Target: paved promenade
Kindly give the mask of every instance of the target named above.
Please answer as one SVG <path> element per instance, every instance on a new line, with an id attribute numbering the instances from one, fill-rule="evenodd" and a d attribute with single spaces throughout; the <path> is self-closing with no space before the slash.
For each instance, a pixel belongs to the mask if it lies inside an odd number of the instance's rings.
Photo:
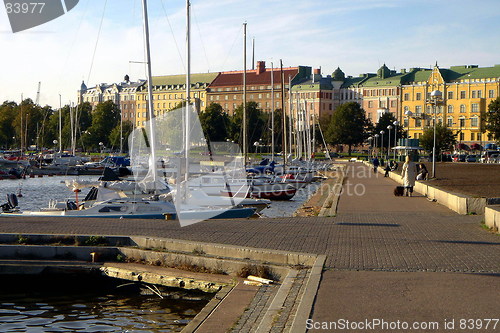
<path id="1" fill-rule="evenodd" d="M 228 221 L 208 221 L 181 228 L 176 222 L 170 221 L 81 219 L 77 220 L 10 218 L 0 219 L 0 233 L 26 233 L 109 235 L 138 235 L 171 238 L 328 255 L 323 276 L 314 307 L 312 318 L 319 321 L 330 321 L 351 316 L 362 320 L 368 315 L 382 319 L 420 320 L 444 320 L 445 315 L 458 319 L 465 315 L 498 318 L 499 297 L 498 293 L 500 270 L 500 237 L 489 233 L 479 226 L 483 216 L 461 216 L 417 194 L 413 197 L 394 197 L 392 193 L 396 182 L 375 173 L 360 163 L 349 163 L 343 192 L 336 217 L 259 219 Z"/>

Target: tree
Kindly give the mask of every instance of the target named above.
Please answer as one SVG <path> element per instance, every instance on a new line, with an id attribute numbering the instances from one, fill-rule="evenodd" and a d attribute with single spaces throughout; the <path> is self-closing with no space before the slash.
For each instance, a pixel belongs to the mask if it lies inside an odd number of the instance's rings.
<path id="1" fill-rule="evenodd" d="M 436 152 L 437 156 L 441 156 L 441 152 L 449 150 L 452 150 L 456 143 L 456 134 L 450 129 L 446 126 L 440 123 L 436 123 Z M 420 144 L 427 152 L 432 152 L 434 144 L 434 131 L 433 127 L 429 127 L 424 130 L 424 132 L 420 140 Z"/>
<path id="2" fill-rule="evenodd" d="M 492 101 L 488 106 L 488 112 L 484 116 L 484 122 L 485 124 L 484 128 L 491 133 L 493 137 L 496 141 L 500 141 L 500 96 L 498 98 Z"/>
<path id="3" fill-rule="evenodd" d="M 131 133 L 132 133 L 133 129 L 133 124 L 129 121 L 123 121 L 122 127 L 120 124 L 119 124 L 114 127 L 109 136 L 109 141 L 112 147 L 116 148 L 120 147 L 120 132 L 122 132 L 123 144 L 123 149 L 124 151 L 128 151 L 128 138 Z"/>
<path id="4" fill-rule="evenodd" d="M 202 128 L 206 136 L 209 141 L 225 141 L 228 137 L 228 130 L 230 125 L 230 121 L 228 115 L 224 113 L 221 105 L 217 103 L 212 103 L 204 110 L 206 111 L 200 113 L 199 116 Z"/>
<path id="5" fill-rule="evenodd" d="M 357 102 L 350 102 L 341 105 L 336 109 L 331 118 L 325 135 L 329 143 L 334 144 L 344 144 L 348 145 L 348 154 L 351 155 L 352 147 L 353 146 L 363 143 L 368 136 L 368 132 L 371 122 L 366 117 L 366 113 Z"/>
<path id="6" fill-rule="evenodd" d="M 255 142 L 260 140 L 265 129 L 266 117 L 258 107 L 258 103 L 251 101 L 246 104 L 247 116 L 247 151 L 249 151 Z M 231 119 L 231 125 L 230 136 L 235 142 L 239 142 L 243 145 L 243 140 L 241 140 L 243 131 L 242 132 L 243 118 L 243 105 L 240 105 L 235 111 L 234 115 Z"/>
<path id="7" fill-rule="evenodd" d="M 121 114 L 118 106 L 109 100 L 98 104 L 92 114 L 92 125 L 87 129 L 85 134 L 82 138 L 87 147 L 97 149 L 100 141 L 106 146 L 110 147 L 109 135 L 113 129 L 119 124 Z"/>
<path id="8" fill-rule="evenodd" d="M 16 116 L 16 111 L 17 105 L 15 102 L 11 102 L 5 101 L 0 107 L 0 147 L 7 148 L 11 147 L 14 144 L 16 135 L 13 123 Z"/>

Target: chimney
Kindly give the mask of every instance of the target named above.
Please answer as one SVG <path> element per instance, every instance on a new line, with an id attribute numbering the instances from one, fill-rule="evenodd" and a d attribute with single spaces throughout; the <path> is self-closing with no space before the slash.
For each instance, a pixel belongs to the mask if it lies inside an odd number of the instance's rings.
<path id="1" fill-rule="evenodd" d="M 265 72 L 266 68 L 265 65 L 265 61 L 258 61 L 257 63 L 257 67 L 256 74 L 258 75 Z"/>

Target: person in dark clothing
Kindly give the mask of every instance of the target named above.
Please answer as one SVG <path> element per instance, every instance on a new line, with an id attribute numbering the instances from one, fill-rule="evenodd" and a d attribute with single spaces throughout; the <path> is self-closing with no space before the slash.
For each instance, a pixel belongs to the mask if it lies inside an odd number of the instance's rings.
<path id="1" fill-rule="evenodd" d="M 418 173 L 416 179 L 417 180 L 426 180 L 428 176 L 428 171 L 426 168 L 425 164 L 421 163 L 417 166 Z"/>
<path id="2" fill-rule="evenodd" d="M 375 157 L 372 162 L 374 170 L 374 173 L 378 172 L 377 171 L 378 166 L 380 165 L 379 161 L 377 157 Z"/>

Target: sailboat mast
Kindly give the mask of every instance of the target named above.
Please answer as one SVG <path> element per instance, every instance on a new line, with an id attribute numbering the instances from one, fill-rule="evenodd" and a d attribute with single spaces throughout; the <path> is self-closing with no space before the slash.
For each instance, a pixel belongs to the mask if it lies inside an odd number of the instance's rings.
<path id="1" fill-rule="evenodd" d="M 149 124 L 150 134 L 149 138 L 150 148 L 150 159 L 151 157 L 150 166 L 150 171 L 152 172 L 154 184 L 156 184 L 157 179 L 156 148 L 156 143 L 154 123 L 153 121 L 154 115 L 153 104 L 152 82 L 151 59 L 150 51 L 149 34 L 148 16 L 147 5 L 147 0 L 142 0 L 143 14 L 144 38 L 146 55 L 147 73 L 148 101 L 148 110 Z"/>
<path id="2" fill-rule="evenodd" d="M 272 61 L 271 63 L 271 161 L 274 161 L 275 150 L 274 133 L 274 113 L 275 109 L 274 96 L 274 66 Z"/>
<path id="3" fill-rule="evenodd" d="M 287 155 L 287 130 L 286 121 L 285 102 L 284 95 L 285 93 L 284 82 L 283 62 L 280 58 L 280 68 L 281 88 L 281 102 L 283 127 L 282 134 L 282 138 L 283 160 L 283 173 L 286 173 Z"/>
<path id="4" fill-rule="evenodd" d="M 243 146 L 244 166 L 248 165 L 247 164 L 247 129 L 246 94 L 246 73 L 247 69 L 246 65 L 247 65 L 246 57 L 247 49 L 246 51 L 247 28 L 247 24 L 246 21 L 243 25 L 244 29 L 243 47 L 243 61 L 244 65 L 243 78 L 243 138 L 242 142 Z"/>
<path id="5" fill-rule="evenodd" d="M 59 95 L 60 102 L 59 117 L 59 151 L 61 154 L 62 150 L 62 97 L 60 93 Z"/>
<path id="6" fill-rule="evenodd" d="M 184 118 L 185 118 L 185 156 L 185 168 L 186 166 L 185 178 L 186 182 L 189 178 L 189 159 L 190 137 L 190 88 L 191 84 L 190 81 L 191 61 L 190 38 L 190 0 L 186 0 L 186 13 L 187 17 L 186 24 L 186 59 L 187 63 L 186 82 L 186 106 L 185 110 L 186 114 Z"/>
<path id="7" fill-rule="evenodd" d="M 289 153 L 291 156 L 292 152 L 292 124 L 293 120 L 292 111 L 292 95 L 291 86 L 292 88 L 291 81 L 291 77 L 289 74 L 288 81 L 289 103 L 289 133 L 288 131 L 289 137 Z"/>

